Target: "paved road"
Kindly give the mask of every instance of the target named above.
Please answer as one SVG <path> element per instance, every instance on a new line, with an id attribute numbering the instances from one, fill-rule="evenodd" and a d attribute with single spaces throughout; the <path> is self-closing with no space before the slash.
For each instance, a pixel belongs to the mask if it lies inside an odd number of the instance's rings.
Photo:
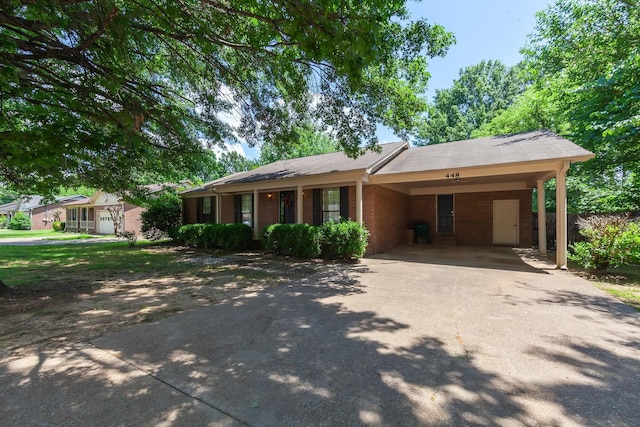
<path id="1" fill-rule="evenodd" d="M 4 361 L 0 367 L 0 413 L 6 425 L 70 424 L 139 425 L 232 425 L 273 426 L 292 425 L 540 425 L 637 426 L 640 389 L 640 314 L 572 274 L 554 270 L 551 264 L 533 260 L 525 264 L 508 249 L 448 249 L 407 247 L 348 266 L 336 266 L 296 283 L 281 286 L 92 341 L 24 359 Z"/>

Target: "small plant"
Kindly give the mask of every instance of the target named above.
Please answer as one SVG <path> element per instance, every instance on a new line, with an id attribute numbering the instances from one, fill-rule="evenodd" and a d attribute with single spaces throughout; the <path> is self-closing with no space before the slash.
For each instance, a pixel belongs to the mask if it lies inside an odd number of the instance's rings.
<path id="1" fill-rule="evenodd" d="M 121 233 L 122 237 L 125 237 L 130 247 L 135 247 L 135 246 L 137 242 L 137 235 L 135 232 L 129 231 L 125 231 Z"/>
<path id="2" fill-rule="evenodd" d="M 31 221 L 29 217 L 22 212 L 17 212 L 13 217 L 9 223 L 8 229 L 19 230 L 31 230 Z"/>
<path id="3" fill-rule="evenodd" d="M 61 232 L 65 230 L 65 222 L 55 221 L 52 223 L 52 226 L 53 230 L 57 232 Z"/>
<path id="4" fill-rule="evenodd" d="M 610 267 L 614 268 L 622 265 L 640 262 L 640 223 L 629 221 L 627 217 L 616 215 L 598 215 L 585 218 L 579 218 L 578 223 L 580 233 L 587 241 L 578 242 L 571 246 L 573 253 L 569 255 L 570 259 L 577 261 L 582 266 L 590 270 L 603 271 Z"/>

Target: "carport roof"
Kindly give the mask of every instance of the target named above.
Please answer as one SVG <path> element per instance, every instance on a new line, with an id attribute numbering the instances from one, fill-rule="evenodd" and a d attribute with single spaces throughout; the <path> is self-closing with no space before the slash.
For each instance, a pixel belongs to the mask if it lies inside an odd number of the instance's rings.
<path id="1" fill-rule="evenodd" d="M 548 131 L 535 131 L 525 133 L 466 140 L 412 148 L 401 153 L 393 160 L 377 171 L 376 175 L 455 169 L 483 166 L 499 165 L 551 160 L 585 161 L 593 157 L 593 154 L 568 140 Z"/>

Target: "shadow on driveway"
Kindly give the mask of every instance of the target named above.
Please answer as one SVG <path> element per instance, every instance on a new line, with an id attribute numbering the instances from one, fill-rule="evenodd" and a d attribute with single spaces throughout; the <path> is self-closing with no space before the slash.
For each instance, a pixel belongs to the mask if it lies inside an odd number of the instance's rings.
<path id="1" fill-rule="evenodd" d="M 42 355 L 31 363 L 17 361 L 0 366 L 1 395 L 7 420 L 17 420 L 24 405 L 32 405 L 39 390 L 61 390 L 60 397 L 47 397 L 61 405 L 53 414 L 34 411 L 29 420 L 36 424 L 97 416 L 102 420 L 128 424 L 149 415 L 147 426 L 162 420 L 171 425 L 191 425 L 196 420 L 209 420 L 212 424 L 281 425 L 604 425 L 637 426 L 637 397 L 640 393 L 639 314 L 605 295 L 585 281 L 563 272 L 544 272 L 508 263 L 513 268 L 473 267 L 477 260 L 453 266 L 454 260 L 433 263 L 389 258 L 393 254 L 365 260 L 359 265 L 333 265 L 304 279 L 91 341 L 92 347 Z M 78 351 L 99 352 L 106 361 L 101 365 L 78 362 Z M 8 382 L 28 384 L 30 393 L 6 386 Z M 109 411 L 102 410 L 101 393 L 107 396 Z M 499 252 L 482 256 L 502 258 Z"/>

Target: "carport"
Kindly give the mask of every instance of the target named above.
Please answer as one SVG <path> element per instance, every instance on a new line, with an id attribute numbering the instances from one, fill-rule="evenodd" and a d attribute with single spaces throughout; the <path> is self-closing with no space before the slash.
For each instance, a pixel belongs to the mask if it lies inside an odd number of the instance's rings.
<path id="1" fill-rule="evenodd" d="M 413 148 L 403 152 L 374 174 L 368 177 L 369 184 L 382 186 L 410 196 L 409 202 L 410 219 L 430 222 L 436 240 L 474 246 L 487 245 L 532 246 L 532 190 L 536 189 L 538 206 L 544 206 L 545 193 L 544 182 L 556 178 L 556 249 L 556 268 L 565 268 L 567 260 L 567 214 L 566 175 L 571 163 L 582 162 L 595 157 L 592 153 L 550 132 L 540 131 L 530 133 L 470 140 Z M 541 255 L 547 255 L 546 226 L 544 211 L 539 209 L 537 218 L 539 249 Z"/>

